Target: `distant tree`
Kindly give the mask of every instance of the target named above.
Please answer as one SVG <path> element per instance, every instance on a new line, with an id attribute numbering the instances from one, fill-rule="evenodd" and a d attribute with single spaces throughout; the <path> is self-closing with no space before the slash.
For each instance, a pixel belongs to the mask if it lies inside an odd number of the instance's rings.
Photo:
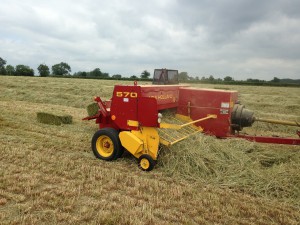
<path id="1" fill-rule="evenodd" d="M 189 77 L 187 72 L 181 72 L 178 74 L 179 80 L 180 81 L 186 81 L 190 78 Z"/>
<path id="2" fill-rule="evenodd" d="M 141 73 L 140 77 L 143 79 L 148 79 L 150 76 L 150 72 L 149 72 L 146 70 L 145 70 Z"/>
<path id="3" fill-rule="evenodd" d="M 1 67 L 5 66 L 6 62 L 6 60 L 5 60 L 0 57 L 0 67 Z"/>
<path id="4" fill-rule="evenodd" d="M 118 74 L 116 74 L 112 76 L 112 78 L 117 79 L 121 79 L 122 77 L 122 75 Z"/>
<path id="5" fill-rule="evenodd" d="M 45 77 L 50 75 L 50 71 L 48 66 L 44 64 L 40 64 L 37 69 L 38 69 L 39 73 L 39 74 L 41 77 Z"/>
<path id="6" fill-rule="evenodd" d="M 6 68 L 6 74 L 9 75 L 15 75 L 15 70 L 14 66 L 10 65 L 7 65 Z"/>
<path id="7" fill-rule="evenodd" d="M 101 72 L 100 68 L 95 68 L 95 69 L 90 72 L 89 71 L 89 76 L 94 77 L 101 77 L 102 76 L 102 72 Z"/>
<path id="8" fill-rule="evenodd" d="M 1 66 L 3 67 L 0 67 L 0 75 L 6 75 L 7 73 L 5 66 Z"/>
<path id="9" fill-rule="evenodd" d="M 199 78 L 199 76 L 196 76 L 195 80 L 196 78 L 196 82 L 197 81 L 201 80 Z"/>
<path id="10" fill-rule="evenodd" d="M 109 73 L 102 73 L 102 77 L 105 78 L 109 78 Z"/>
<path id="11" fill-rule="evenodd" d="M 71 72 L 71 68 L 67 63 L 63 62 L 61 62 L 61 63 L 53 65 L 52 67 L 52 71 L 53 75 L 64 76 L 62 75 L 67 75 Z"/>
<path id="12" fill-rule="evenodd" d="M 137 79 L 139 78 L 135 75 L 133 75 L 129 78 L 133 79 Z"/>
<path id="13" fill-rule="evenodd" d="M 225 78 L 224 76 L 224 81 L 229 82 L 235 80 L 230 76 L 226 76 Z"/>
<path id="14" fill-rule="evenodd" d="M 212 82 L 216 79 L 212 76 L 214 75 L 210 75 L 208 79 L 208 81 Z"/>
<path id="15" fill-rule="evenodd" d="M 272 81 L 271 79 L 271 82 L 278 83 L 280 82 L 280 79 L 276 77 L 274 77 Z"/>
<path id="16" fill-rule="evenodd" d="M 6 60 L 5 60 L 0 57 L 0 75 L 6 75 L 6 69 L 5 68 Z"/>
<path id="17" fill-rule="evenodd" d="M 34 70 L 29 67 L 30 66 L 22 65 L 17 65 L 15 70 L 15 74 L 18 76 L 34 76 Z"/>
<path id="18" fill-rule="evenodd" d="M 73 76 L 80 77 L 87 77 L 87 72 L 83 71 L 84 72 L 81 71 L 77 71 L 79 72 L 75 72 L 73 75 Z"/>
<path id="19" fill-rule="evenodd" d="M 249 78 L 246 80 L 247 82 L 258 83 L 265 82 L 265 80 L 262 80 Z"/>
<path id="20" fill-rule="evenodd" d="M 6 75 L 7 73 L 6 68 L 5 67 L 1 67 L 0 70 L 0 75 Z"/>

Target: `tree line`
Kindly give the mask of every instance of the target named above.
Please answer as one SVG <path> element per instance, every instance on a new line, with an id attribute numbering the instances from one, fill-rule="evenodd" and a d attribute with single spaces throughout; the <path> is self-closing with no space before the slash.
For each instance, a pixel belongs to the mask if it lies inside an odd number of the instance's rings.
<path id="1" fill-rule="evenodd" d="M 53 76 L 69 76 L 86 78 L 90 77 L 91 78 L 100 78 L 104 79 L 108 78 L 117 79 L 122 79 L 122 75 L 118 74 L 113 75 L 110 77 L 109 73 L 103 72 L 99 68 L 95 68 L 94 70 L 86 72 L 87 71 L 81 71 L 71 74 L 71 69 L 70 65 L 64 62 L 62 62 L 52 66 L 50 72 L 50 68 L 45 64 L 41 64 L 37 67 L 38 75 L 42 77 Z M 0 57 L 0 75 L 4 75 L 27 76 L 34 76 L 35 74 L 35 70 L 26 65 L 16 65 L 15 67 L 11 65 L 6 65 L 6 60 L 5 60 Z M 149 79 L 150 75 L 150 73 L 146 70 L 144 70 L 140 75 L 141 80 L 142 79 Z M 139 79 L 139 77 L 135 75 L 133 75 L 129 78 L 135 79 Z"/>
<path id="2" fill-rule="evenodd" d="M 37 67 L 38 75 L 42 77 L 52 76 L 63 77 L 86 78 L 110 79 L 119 80 L 150 80 L 150 73 L 146 70 L 142 71 L 139 76 L 135 75 L 128 77 L 124 77 L 120 74 L 115 74 L 111 76 L 107 73 L 100 70 L 100 68 L 96 68 L 91 71 L 79 71 L 71 74 L 71 69 L 70 65 L 64 62 L 60 62 L 62 63 L 55 64 L 51 66 L 51 72 L 49 67 L 45 64 L 41 64 Z M 186 72 L 180 72 L 178 75 L 180 82 L 193 83 L 208 83 L 217 84 L 221 83 L 226 84 L 257 85 L 280 86 L 300 86 L 300 80 L 284 79 L 280 79 L 276 77 L 269 81 L 249 78 L 245 80 L 236 80 L 230 76 L 225 76 L 223 79 L 219 78 L 214 78 L 214 75 L 202 76 L 201 78 L 198 76 L 191 76 Z M 6 65 L 6 61 L 0 57 L 0 75 L 28 76 L 35 76 L 35 71 L 27 65 L 16 65 L 15 67 L 11 65 Z"/>
<path id="3" fill-rule="evenodd" d="M 214 78 L 214 76 L 213 75 L 203 76 L 201 78 L 198 76 L 189 76 L 186 72 L 183 72 L 179 73 L 179 80 L 183 82 L 190 83 L 201 83 L 216 84 L 220 84 L 241 85 L 245 85 L 266 86 L 290 86 L 299 87 L 300 85 L 300 79 L 295 80 L 291 79 L 280 79 L 277 77 L 273 77 L 273 79 L 268 81 L 267 80 L 255 79 L 249 78 L 245 80 L 235 80 L 233 77 L 229 76 L 225 76 L 223 79 L 219 78 Z"/>
<path id="4" fill-rule="evenodd" d="M 276 77 L 269 81 L 249 78 L 245 80 L 236 80 L 232 77 L 230 76 L 226 76 L 222 79 L 220 78 L 216 78 L 212 75 L 202 76 L 200 79 L 200 76 L 189 76 L 187 72 L 181 72 L 177 75 L 179 76 L 179 80 L 180 82 L 189 83 L 199 83 L 216 84 L 220 84 L 241 85 L 247 85 L 268 86 L 295 86 L 299 87 L 300 85 L 300 79 L 298 80 L 286 79 L 280 79 Z"/>

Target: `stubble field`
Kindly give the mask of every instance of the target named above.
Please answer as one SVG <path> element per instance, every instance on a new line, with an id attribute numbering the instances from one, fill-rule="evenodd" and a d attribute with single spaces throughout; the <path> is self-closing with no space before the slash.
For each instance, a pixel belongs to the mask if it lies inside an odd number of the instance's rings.
<path id="1" fill-rule="evenodd" d="M 106 99 L 110 98 L 115 84 L 129 84 L 133 82 L 33 77 L 10 77 L 0 76 L 0 224 L 180 224 L 300 224 L 300 146 L 292 146 L 254 143 L 243 140 L 220 140 L 198 134 L 170 148 L 162 148 L 157 166 L 149 173 L 140 171 L 134 158 L 128 154 L 113 162 L 100 161 L 94 157 L 90 148 L 90 139 L 98 127 L 95 123 L 80 120 L 87 115 L 86 106 L 92 102 L 93 96 L 100 96 Z M 206 85 L 192 85 L 199 87 L 238 90 L 241 102 L 248 108 L 254 110 L 256 115 L 260 117 L 300 121 L 300 88 Z M 258 123 L 244 131 L 249 133 L 295 137 L 296 127 Z M 73 123 L 69 125 L 50 125 L 39 123 L 36 118 L 37 112 L 47 112 L 73 115 Z"/>

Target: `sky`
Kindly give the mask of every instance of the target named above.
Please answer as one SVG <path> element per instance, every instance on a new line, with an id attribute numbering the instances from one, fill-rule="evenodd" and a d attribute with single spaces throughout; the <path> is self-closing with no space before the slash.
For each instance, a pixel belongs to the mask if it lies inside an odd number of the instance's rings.
<path id="1" fill-rule="evenodd" d="M 216 79 L 230 76 L 237 80 L 254 79 L 271 80 L 275 77 L 282 78 L 300 79 L 300 0 L 294 0 L 117 0 L 21 0 L 0 0 L 0 57 L 6 60 L 8 64 L 15 66 L 19 64 L 27 65 L 36 70 L 39 64 L 45 64 L 49 66 L 62 62 L 68 63 L 71 67 L 72 73 L 80 71 L 90 71 L 96 68 L 111 75 L 118 74 L 124 76 L 139 75 L 145 70 L 149 71 L 152 76 L 154 68 L 163 68 L 176 69 L 180 72 L 187 72 L 189 76 L 198 77 L 213 75 Z"/>

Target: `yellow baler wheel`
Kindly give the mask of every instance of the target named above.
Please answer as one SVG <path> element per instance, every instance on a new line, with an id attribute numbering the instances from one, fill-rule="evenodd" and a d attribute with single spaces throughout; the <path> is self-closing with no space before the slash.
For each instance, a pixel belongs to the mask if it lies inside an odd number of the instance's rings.
<path id="1" fill-rule="evenodd" d="M 143 170 L 144 171 L 151 171 L 154 167 L 156 163 L 155 162 L 150 155 L 144 154 L 143 155 L 139 157 L 139 168 Z"/>
<path id="2" fill-rule="evenodd" d="M 96 148 L 99 154 L 104 157 L 110 157 L 112 154 L 114 149 L 114 145 L 112 141 L 108 136 L 104 135 L 103 135 L 99 137 L 96 142 Z"/>
<path id="3" fill-rule="evenodd" d="M 114 160 L 121 156 L 124 150 L 123 149 L 119 139 L 119 132 L 116 130 L 112 128 L 102 128 L 95 133 L 92 139 L 92 148 L 94 155 L 98 158 L 108 161 Z"/>

